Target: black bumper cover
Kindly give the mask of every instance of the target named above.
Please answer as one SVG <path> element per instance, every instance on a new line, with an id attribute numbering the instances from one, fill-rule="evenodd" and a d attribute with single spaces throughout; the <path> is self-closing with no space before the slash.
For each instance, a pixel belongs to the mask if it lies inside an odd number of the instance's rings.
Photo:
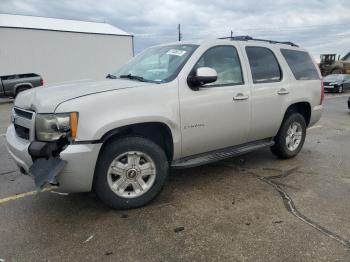
<path id="1" fill-rule="evenodd" d="M 35 186 L 39 189 L 43 188 L 47 183 L 51 184 L 56 185 L 58 184 L 56 178 L 56 176 L 60 174 L 63 170 L 66 164 L 66 161 L 56 157 L 51 157 L 48 159 L 42 158 L 36 159 L 31 167 L 30 166 L 29 172 L 34 178 Z"/>
<path id="2" fill-rule="evenodd" d="M 28 151 L 31 156 L 33 161 L 33 165 L 29 168 L 29 172 L 34 178 L 35 186 L 39 189 L 43 188 L 47 183 L 56 185 L 58 184 L 56 178 L 63 170 L 67 162 L 59 158 L 59 154 L 64 147 L 65 143 L 60 140 L 56 142 L 46 142 L 34 141 L 29 145 Z"/>

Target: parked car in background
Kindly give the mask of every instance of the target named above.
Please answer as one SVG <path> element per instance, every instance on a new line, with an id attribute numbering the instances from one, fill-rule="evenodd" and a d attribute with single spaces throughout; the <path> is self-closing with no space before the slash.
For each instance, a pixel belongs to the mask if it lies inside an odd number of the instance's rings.
<path id="1" fill-rule="evenodd" d="M 341 93 L 347 90 L 350 90 L 350 75 L 346 74 L 334 74 L 324 77 L 323 79 L 325 91 L 332 92 L 336 92 Z"/>
<path id="2" fill-rule="evenodd" d="M 205 164 L 246 153 L 267 146 L 276 156 L 286 159 L 294 157 L 300 152 L 306 138 L 306 128 L 316 123 L 321 118 L 324 96 L 320 73 L 308 52 L 289 42 L 279 42 L 248 37 L 234 37 L 220 40 L 179 42 L 148 48 L 106 79 L 99 81 L 83 81 L 24 92 L 16 98 L 9 128 L 6 135 L 8 150 L 22 172 L 31 174 L 38 189 L 49 183 L 56 186 L 59 192 L 84 192 L 94 190 L 100 199 L 112 207 L 125 209 L 143 206 L 156 197 L 163 187 L 167 177 L 169 168 L 187 168 Z"/>
<path id="3" fill-rule="evenodd" d="M 348 107 L 350 110 L 350 96 L 348 99 Z"/>
<path id="4" fill-rule="evenodd" d="M 19 74 L 0 76 L 0 97 L 15 97 L 21 92 L 35 87 L 42 86 L 44 83 L 42 78 L 40 75 L 33 73 L 29 73 L 25 74 Z"/>

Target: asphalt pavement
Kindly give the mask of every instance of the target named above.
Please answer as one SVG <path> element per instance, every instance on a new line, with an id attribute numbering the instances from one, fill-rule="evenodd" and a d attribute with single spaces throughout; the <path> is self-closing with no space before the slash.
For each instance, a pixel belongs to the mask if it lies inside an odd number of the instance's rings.
<path id="1" fill-rule="evenodd" d="M 261 150 L 213 164 L 184 170 L 173 170 L 163 191 L 155 201 L 143 208 L 125 211 L 111 210 L 99 201 L 93 193 L 61 195 L 50 191 L 36 194 L 33 182 L 29 177 L 20 174 L 6 150 L 4 133 L 8 124 L 11 101 L 0 101 L 0 261 L 180 261 L 350 261 L 350 114 L 346 103 L 348 95 L 327 95 L 323 117 L 315 126 L 309 129 L 304 148 L 296 158 L 288 160 L 279 160 L 266 149 Z"/>

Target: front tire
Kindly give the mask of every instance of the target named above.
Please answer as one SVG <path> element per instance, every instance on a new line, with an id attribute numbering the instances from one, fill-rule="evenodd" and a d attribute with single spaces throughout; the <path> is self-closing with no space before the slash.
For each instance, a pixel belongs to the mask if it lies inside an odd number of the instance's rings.
<path id="1" fill-rule="evenodd" d="M 304 143 L 306 135 L 306 123 L 304 118 L 301 114 L 297 113 L 290 113 L 285 119 L 282 124 L 279 131 L 275 138 L 275 145 L 271 147 L 271 152 L 280 158 L 285 159 L 295 157 L 299 153 Z"/>
<path id="2" fill-rule="evenodd" d="M 141 137 L 125 137 L 112 142 L 105 147 L 99 158 L 95 172 L 94 189 L 98 197 L 105 203 L 111 207 L 117 209 L 128 209 L 140 207 L 145 205 L 152 201 L 160 192 L 163 187 L 167 177 L 168 171 L 168 163 L 167 158 L 162 148 L 152 141 Z"/>

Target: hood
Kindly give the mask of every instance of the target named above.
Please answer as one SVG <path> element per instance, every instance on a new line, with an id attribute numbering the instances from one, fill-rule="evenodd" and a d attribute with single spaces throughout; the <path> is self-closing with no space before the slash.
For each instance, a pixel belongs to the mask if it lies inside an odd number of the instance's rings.
<path id="1" fill-rule="evenodd" d="M 14 104 L 17 107 L 29 110 L 33 110 L 40 113 L 53 113 L 55 109 L 60 103 L 80 97 L 102 92 L 106 92 L 121 89 L 137 87 L 148 85 L 151 85 L 151 83 L 140 82 L 128 80 L 114 79 L 105 79 L 107 80 L 95 81 L 87 80 L 77 81 L 56 85 L 40 87 L 34 88 L 20 93 L 16 98 Z"/>

